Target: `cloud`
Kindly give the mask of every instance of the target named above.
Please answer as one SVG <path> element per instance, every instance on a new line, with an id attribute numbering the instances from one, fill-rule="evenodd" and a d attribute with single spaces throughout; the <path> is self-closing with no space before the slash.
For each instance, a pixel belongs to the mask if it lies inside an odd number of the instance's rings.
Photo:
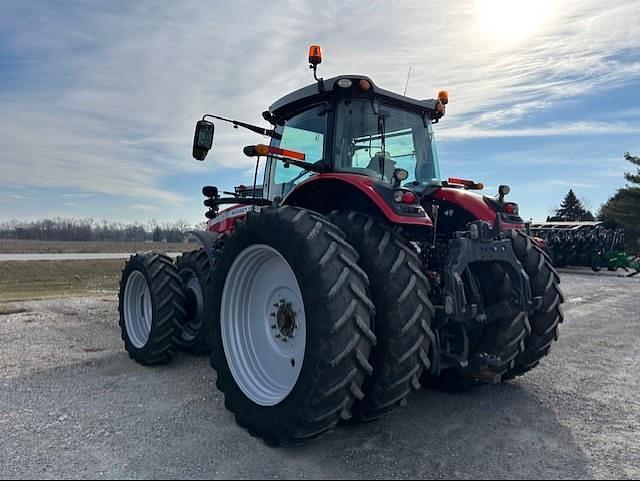
<path id="1" fill-rule="evenodd" d="M 592 183 L 574 181 L 570 181 L 555 179 L 545 182 L 549 185 L 554 186 L 558 186 L 572 188 L 577 188 L 575 187 L 581 188 L 592 189 L 598 186 Z"/>
<path id="2" fill-rule="evenodd" d="M 450 129 L 443 127 L 439 133 L 439 137 L 455 140 L 478 138 L 539 137 L 570 136 L 597 135 L 627 135 L 640 134 L 640 125 L 636 124 L 632 125 L 625 122 L 608 122 L 578 121 L 580 122 L 554 123 L 539 127 L 507 128 L 483 128 L 476 125 L 462 126 Z"/>
<path id="3" fill-rule="evenodd" d="M 139 210 L 147 212 L 155 212 L 159 211 L 159 210 L 158 206 L 146 204 L 135 204 L 130 207 L 134 210 Z"/>
<path id="4" fill-rule="evenodd" d="M 309 2 L 275 1 L 257 14 L 254 2 L 200 2 L 160 3 L 142 0 L 135 2 L 78 3 L 71 5 L 41 1 L 37 5 L 3 2 L 0 6 L 0 31 L 4 32 L 0 55 L 6 64 L 0 72 L 0 190 L 16 184 L 131 197 L 176 206 L 187 202 L 179 187 L 182 177 L 209 172 L 245 175 L 254 163 L 241 154 L 241 146 L 257 141 L 255 136 L 220 124 L 216 133 L 215 148 L 205 166 L 189 158 L 194 121 L 207 111 L 258 123 L 261 111 L 279 96 L 312 81 L 305 63 L 306 46 L 321 42 L 326 55 L 320 72 L 325 76 L 356 71 L 370 75 L 381 86 L 402 92 L 408 67 L 413 66 L 408 94 L 420 98 L 432 97 L 439 88 L 449 88 L 452 101 L 441 131 L 444 140 L 490 137 L 537 137 L 621 133 L 637 135 L 639 129 L 630 122 L 551 122 L 530 127 L 525 121 L 532 112 L 549 111 L 576 98 L 594 97 L 594 109 L 602 108 L 600 95 L 608 88 L 620 87 L 640 77 L 640 31 L 630 19 L 640 17 L 640 2 L 555 1 L 555 15 L 529 38 L 501 45 L 485 33 L 475 17 L 473 2 L 381 2 L 345 2 L 324 4 L 322 10 Z"/>
<path id="5" fill-rule="evenodd" d="M 65 194 L 60 194 L 60 197 L 66 198 L 81 199 L 86 199 L 90 198 L 95 197 L 95 194 L 85 193 L 69 193 Z"/>

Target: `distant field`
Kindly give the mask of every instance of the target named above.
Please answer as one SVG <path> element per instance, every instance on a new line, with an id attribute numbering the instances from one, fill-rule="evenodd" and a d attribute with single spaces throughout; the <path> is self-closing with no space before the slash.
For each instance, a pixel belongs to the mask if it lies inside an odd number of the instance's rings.
<path id="1" fill-rule="evenodd" d="M 1 305 L 4 302 L 74 296 L 103 295 L 114 296 L 117 292 L 121 271 L 124 264 L 124 260 L 96 260 L 92 261 L 40 261 L 18 262 L 0 262 L 0 314 L 10 307 Z"/>
<path id="2" fill-rule="evenodd" d="M 161 252 L 179 252 L 192 250 L 198 247 L 197 245 L 188 243 L 161 243 L 129 242 L 77 242 L 73 241 L 63 242 L 34 241 L 18 240 L 4 240 L 0 239 L 0 254 L 21 254 L 44 253 L 124 253 L 153 250 Z"/>

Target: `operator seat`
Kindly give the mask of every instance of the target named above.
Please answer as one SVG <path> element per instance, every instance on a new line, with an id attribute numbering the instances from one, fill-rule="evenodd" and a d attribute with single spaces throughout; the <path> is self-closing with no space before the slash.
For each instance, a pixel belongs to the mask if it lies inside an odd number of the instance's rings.
<path id="1" fill-rule="evenodd" d="M 372 170 L 382 175 L 383 179 L 391 183 L 393 176 L 396 167 L 396 163 L 390 156 L 389 152 L 384 151 L 379 151 L 372 157 L 366 169 Z M 383 172 L 380 171 L 382 164 Z"/>

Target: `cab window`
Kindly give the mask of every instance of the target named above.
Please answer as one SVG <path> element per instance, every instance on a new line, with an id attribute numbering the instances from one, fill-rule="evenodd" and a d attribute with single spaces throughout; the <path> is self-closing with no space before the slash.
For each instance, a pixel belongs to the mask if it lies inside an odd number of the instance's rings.
<path id="1" fill-rule="evenodd" d="M 276 127 L 276 132 L 281 135 L 281 139 L 274 139 L 270 145 L 299 152 L 305 153 L 305 162 L 318 164 L 323 162 L 324 142 L 327 114 L 326 106 L 320 105 L 296 115 Z M 283 197 L 298 184 L 309 178 L 315 173 L 293 165 L 286 167 L 284 163 L 274 159 L 270 159 L 269 172 L 270 176 L 269 197 L 272 201 L 276 197 Z"/>

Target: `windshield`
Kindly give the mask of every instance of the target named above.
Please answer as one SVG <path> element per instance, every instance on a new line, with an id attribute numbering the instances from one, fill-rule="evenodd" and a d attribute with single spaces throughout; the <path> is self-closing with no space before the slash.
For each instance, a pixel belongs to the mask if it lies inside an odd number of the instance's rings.
<path id="1" fill-rule="evenodd" d="M 400 109 L 383 103 L 375 104 L 371 101 L 346 99 L 339 102 L 337 112 L 335 136 L 335 170 L 363 174 L 390 182 L 392 181 L 394 169 L 400 168 L 408 171 L 409 176 L 406 182 L 429 182 L 440 178 L 438 159 L 434 136 L 430 120 L 414 112 Z"/>

